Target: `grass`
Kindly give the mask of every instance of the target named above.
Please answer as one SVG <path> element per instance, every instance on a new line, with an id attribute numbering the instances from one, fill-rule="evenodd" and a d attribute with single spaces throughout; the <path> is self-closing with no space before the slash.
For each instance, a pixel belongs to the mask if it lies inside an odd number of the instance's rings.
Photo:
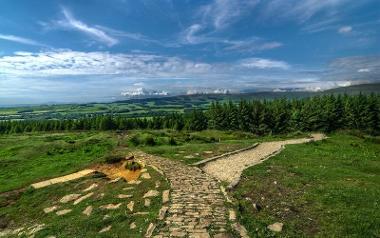
<path id="1" fill-rule="evenodd" d="M 157 223 L 156 219 L 158 212 L 162 205 L 162 196 L 151 198 L 151 204 L 149 208 L 144 207 L 144 201 L 143 196 L 149 189 L 156 189 L 161 191 L 170 187 L 161 175 L 148 167 L 148 171 L 153 179 L 143 180 L 139 185 L 129 185 L 123 181 L 119 181 L 115 183 L 108 183 L 108 178 L 95 176 L 83 178 L 79 180 L 50 186 L 46 188 L 35 190 L 31 189 L 15 197 L 6 199 L 0 196 L 0 219 L 2 224 L 7 224 L 7 229 L 16 229 L 20 227 L 29 227 L 35 224 L 45 224 L 46 228 L 38 232 L 35 237 L 47 237 L 53 235 L 60 238 L 83 237 L 125 237 L 125 236 L 138 238 L 143 236 L 150 222 Z M 71 202 L 63 204 L 58 201 L 67 194 L 75 193 L 88 194 L 81 191 L 95 182 L 100 185 L 93 190 L 94 194 L 93 196 L 76 205 Z M 72 209 L 72 212 L 62 216 L 58 216 L 53 212 L 45 214 L 43 209 L 57 204 L 61 209 Z M 116 204 L 121 202 L 123 203 L 119 209 L 113 210 L 103 210 L 98 207 L 111 203 Z M 88 217 L 81 212 L 89 205 L 93 205 L 93 213 Z M 111 230 L 105 233 L 100 234 L 97 232 L 111 224 L 112 226 Z M 126 206 L 130 201 L 134 201 L 134 209 L 132 213 Z M 131 198 L 117 198 L 117 194 L 129 194 L 134 196 Z M 147 212 L 150 214 L 144 215 L 133 215 L 134 212 Z M 129 227 L 132 222 L 135 222 L 137 228 L 132 230 Z M 155 181 L 160 181 L 160 188 L 155 188 Z M 125 191 L 123 188 L 133 186 L 134 189 Z M 110 217 L 104 219 L 106 215 Z M 104 193 L 103 197 L 100 196 Z"/>
<path id="2" fill-rule="evenodd" d="M 103 156 L 113 150 L 117 145 L 117 137 L 111 133 L 93 132 L 72 132 L 74 133 L 38 134 L 30 134 L 4 135 L 0 136 L 0 192 L 8 191 L 14 189 L 26 186 L 36 181 L 73 172 L 85 167 L 92 163 L 99 161 Z"/>
<path id="3" fill-rule="evenodd" d="M 298 145 L 288 145 L 283 152 L 259 165 L 248 169 L 244 172 L 242 181 L 233 192 L 234 196 L 239 202 L 239 220 L 249 231 L 251 237 L 380 237 L 380 143 L 378 138 L 359 137 L 342 133 L 336 133 L 324 141 Z M 283 232 L 276 234 L 265 228 L 275 222 L 284 222 Z M 253 203 L 259 204 L 263 209 L 259 212 L 253 207 Z"/>
<path id="4" fill-rule="evenodd" d="M 199 161 L 208 158 L 228 152 L 247 147 L 257 142 L 266 141 L 280 140 L 288 138 L 300 137 L 304 137 L 308 134 L 300 133 L 295 133 L 287 135 L 271 136 L 259 137 L 249 133 L 225 131 L 208 130 L 197 132 L 188 132 L 184 131 L 180 132 L 168 130 L 157 130 L 155 131 L 148 130 L 144 131 L 135 131 L 131 132 L 129 143 L 129 147 L 142 150 L 148 153 L 172 159 L 181 161 L 187 164 L 191 164 Z M 154 142 L 151 141 L 153 138 Z"/>

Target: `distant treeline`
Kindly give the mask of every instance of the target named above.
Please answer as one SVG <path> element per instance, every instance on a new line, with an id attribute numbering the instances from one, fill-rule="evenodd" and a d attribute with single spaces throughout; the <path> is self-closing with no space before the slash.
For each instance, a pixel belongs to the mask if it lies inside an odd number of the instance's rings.
<path id="1" fill-rule="evenodd" d="M 323 131 L 328 132 L 340 129 L 355 129 L 378 135 L 380 131 L 380 95 L 364 95 L 360 94 L 354 96 L 340 95 L 317 96 L 303 99 L 287 99 L 242 101 L 238 103 L 228 102 L 224 103 L 214 102 L 205 110 L 194 110 L 188 114 L 174 113 L 170 115 L 147 118 L 131 118 L 119 116 L 90 116 L 79 119 L 61 120 L 41 120 L 7 121 L 0 122 L 0 133 L 15 133 L 41 131 L 99 130 L 159 129 L 192 130 L 214 129 L 221 130 L 237 130 L 259 134 L 276 134 L 297 131 Z"/>

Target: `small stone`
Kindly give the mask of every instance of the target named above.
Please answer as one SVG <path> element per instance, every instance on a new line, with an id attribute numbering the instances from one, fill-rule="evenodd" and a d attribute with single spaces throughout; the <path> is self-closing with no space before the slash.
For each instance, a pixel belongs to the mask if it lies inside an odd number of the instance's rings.
<path id="1" fill-rule="evenodd" d="M 58 211 L 57 210 L 56 215 L 61 216 L 69 213 L 73 210 L 71 209 L 66 209 L 62 210 Z"/>
<path id="2" fill-rule="evenodd" d="M 159 188 L 161 184 L 161 182 L 160 181 L 156 181 L 155 184 L 155 188 Z"/>
<path id="3" fill-rule="evenodd" d="M 99 231 L 99 233 L 103 233 L 109 231 L 112 227 L 112 225 L 110 225 L 106 227 Z"/>
<path id="4" fill-rule="evenodd" d="M 31 237 L 34 237 L 34 234 L 44 229 L 45 228 L 45 224 L 35 224 L 37 225 L 32 225 L 34 226 L 27 228 L 30 230 L 26 233 Z"/>
<path id="5" fill-rule="evenodd" d="M 98 184 L 94 183 L 88 187 L 87 188 L 83 190 L 83 192 L 87 192 L 94 189 L 94 188 L 98 187 Z"/>
<path id="6" fill-rule="evenodd" d="M 73 204 L 76 205 L 83 201 L 84 200 L 90 197 L 95 193 L 92 192 L 90 193 L 85 195 L 81 197 L 76 200 L 75 200 Z"/>
<path id="7" fill-rule="evenodd" d="M 162 207 L 159 211 L 159 214 L 158 218 L 159 220 L 163 220 L 165 216 L 167 211 L 168 211 L 168 207 L 166 206 Z"/>
<path id="8" fill-rule="evenodd" d="M 151 179 L 151 178 L 150 174 L 146 172 L 147 173 L 142 173 L 141 176 L 141 178 L 146 179 Z"/>
<path id="9" fill-rule="evenodd" d="M 156 226 L 152 223 L 150 223 L 148 227 L 146 232 L 145 237 L 151 237 Z"/>
<path id="10" fill-rule="evenodd" d="M 253 206 L 257 211 L 261 211 L 262 210 L 262 206 L 260 204 L 254 203 L 253 202 Z"/>
<path id="11" fill-rule="evenodd" d="M 103 217 L 103 220 L 106 220 L 110 218 L 111 216 L 107 214 Z"/>
<path id="12" fill-rule="evenodd" d="M 231 209 L 230 211 L 229 209 L 229 220 L 231 221 L 235 221 L 236 219 L 236 212 L 235 211 Z"/>
<path id="13" fill-rule="evenodd" d="M 148 192 L 144 194 L 143 198 L 151 197 L 155 197 L 159 195 L 159 192 L 156 190 L 149 190 Z"/>
<path id="14" fill-rule="evenodd" d="M 204 232 L 200 233 L 196 233 L 191 235 L 190 237 L 193 238 L 210 238 L 210 236 L 207 232 Z M 218 236 L 213 236 L 216 237 Z"/>
<path id="15" fill-rule="evenodd" d="M 88 205 L 82 213 L 85 215 L 90 216 L 92 212 L 93 208 L 91 205 L 89 207 Z"/>
<path id="16" fill-rule="evenodd" d="M 58 209 L 58 206 L 53 206 L 51 207 L 45 208 L 42 210 L 46 213 L 49 213 L 54 211 Z"/>
<path id="17" fill-rule="evenodd" d="M 141 181 L 137 180 L 132 180 L 127 182 L 129 183 L 127 184 L 137 185 L 141 183 Z"/>
<path id="18" fill-rule="evenodd" d="M 268 229 L 275 232 L 281 232 L 283 227 L 283 223 L 275 222 L 277 223 L 274 223 L 270 225 L 267 226 Z"/>
<path id="19" fill-rule="evenodd" d="M 151 200 L 149 199 L 145 199 L 144 201 L 144 205 L 145 207 L 149 207 L 151 204 Z"/>
<path id="20" fill-rule="evenodd" d="M 143 170 L 142 168 L 140 172 L 143 173 L 147 172 L 147 169 L 144 168 Z"/>
<path id="21" fill-rule="evenodd" d="M 123 178 L 120 177 L 116 178 L 108 182 L 110 184 L 111 183 L 115 183 L 122 179 Z"/>
<path id="22" fill-rule="evenodd" d="M 122 189 L 125 191 L 133 190 L 135 188 L 133 187 L 127 187 Z"/>
<path id="23" fill-rule="evenodd" d="M 100 206 L 101 209 L 112 210 L 114 210 L 120 208 L 120 207 L 122 204 L 123 203 L 120 203 L 116 204 L 109 204 Z"/>
<path id="24" fill-rule="evenodd" d="M 62 203 L 66 203 L 77 199 L 82 195 L 80 194 L 70 194 L 68 195 L 67 195 L 61 198 L 60 201 Z"/>
<path id="25" fill-rule="evenodd" d="M 136 222 L 132 222 L 130 225 L 130 229 L 135 229 L 137 227 L 135 223 Z"/>
<path id="26" fill-rule="evenodd" d="M 212 151 L 204 151 L 205 154 L 212 154 L 214 152 Z"/>
<path id="27" fill-rule="evenodd" d="M 133 215 L 147 215 L 150 213 L 148 212 L 135 212 L 137 213 L 133 213 Z"/>
<path id="28" fill-rule="evenodd" d="M 272 182 L 276 185 L 277 185 L 277 181 Z"/>
<path id="29" fill-rule="evenodd" d="M 102 199 L 105 195 L 105 193 L 100 193 L 98 196 L 98 198 Z"/>
<path id="30" fill-rule="evenodd" d="M 130 198 L 134 195 L 123 194 L 119 194 L 117 197 L 121 199 Z"/>
<path id="31" fill-rule="evenodd" d="M 184 158 L 189 159 L 191 159 L 196 158 L 192 155 L 186 155 L 188 156 L 184 156 Z"/>
<path id="32" fill-rule="evenodd" d="M 164 190 L 162 194 L 162 203 L 165 204 L 169 202 L 169 190 Z"/>
<path id="33" fill-rule="evenodd" d="M 134 201 L 131 201 L 127 204 L 127 208 L 132 212 L 133 212 L 134 206 Z"/>

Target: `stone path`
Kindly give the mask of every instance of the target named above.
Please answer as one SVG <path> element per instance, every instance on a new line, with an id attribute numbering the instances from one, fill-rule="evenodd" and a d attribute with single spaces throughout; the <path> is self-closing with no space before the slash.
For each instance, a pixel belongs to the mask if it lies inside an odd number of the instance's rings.
<path id="1" fill-rule="evenodd" d="M 309 142 L 315 140 L 320 140 L 326 137 L 322 134 L 312 134 L 312 138 L 293 139 L 289 140 L 268 142 L 264 142 L 260 144 L 256 147 L 252 149 L 228 156 L 206 163 L 202 169 L 207 173 L 221 181 L 225 181 L 230 183 L 230 186 L 238 182 L 243 171 L 245 169 L 260 163 L 267 159 L 273 155 L 281 151 L 284 146 L 288 144 L 297 144 Z"/>
<path id="2" fill-rule="evenodd" d="M 215 234 L 223 234 L 227 228 L 227 210 L 224 204 L 225 199 L 221 191 L 217 180 L 206 174 L 196 167 L 190 167 L 182 163 L 140 152 L 135 155 L 139 161 L 140 160 L 163 172 L 169 181 L 171 185 L 170 197 L 171 201 L 167 203 L 168 208 L 167 213 L 163 220 L 165 225 L 157 227 L 155 233 L 157 238 L 162 237 L 192 237 L 205 238 L 210 237 Z"/>
<path id="3" fill-rule="evenodd" d="M 90 169 L 86 169 L 75 173 L 60 177 L 55 178 L 48 180 L 32 184 L 31 186 L 36 189 L 37 189 L 49 186 L 54 184 L 61 183 L 73 180 L 75 180 L 93 173 L 96 171 L 91 169 Z"/>

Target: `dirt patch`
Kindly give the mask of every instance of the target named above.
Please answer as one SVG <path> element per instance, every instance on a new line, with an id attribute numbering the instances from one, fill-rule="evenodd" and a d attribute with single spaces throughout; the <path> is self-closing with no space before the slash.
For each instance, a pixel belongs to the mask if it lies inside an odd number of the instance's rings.
<path id="1" fill-rule="evenodd" d="M 110 179 L 123 178 L 127 181 L 131 181 L 136 180 L 138 179 L 141 173 L 141 170 L 132 171 L 125 169 L 125 164 L 126 166 L 127 161 L 121 161 L 121 162 L 110 164 L 101 164 L 97 165 L 92 168 L 93 169 L 104 174 Z"/>

